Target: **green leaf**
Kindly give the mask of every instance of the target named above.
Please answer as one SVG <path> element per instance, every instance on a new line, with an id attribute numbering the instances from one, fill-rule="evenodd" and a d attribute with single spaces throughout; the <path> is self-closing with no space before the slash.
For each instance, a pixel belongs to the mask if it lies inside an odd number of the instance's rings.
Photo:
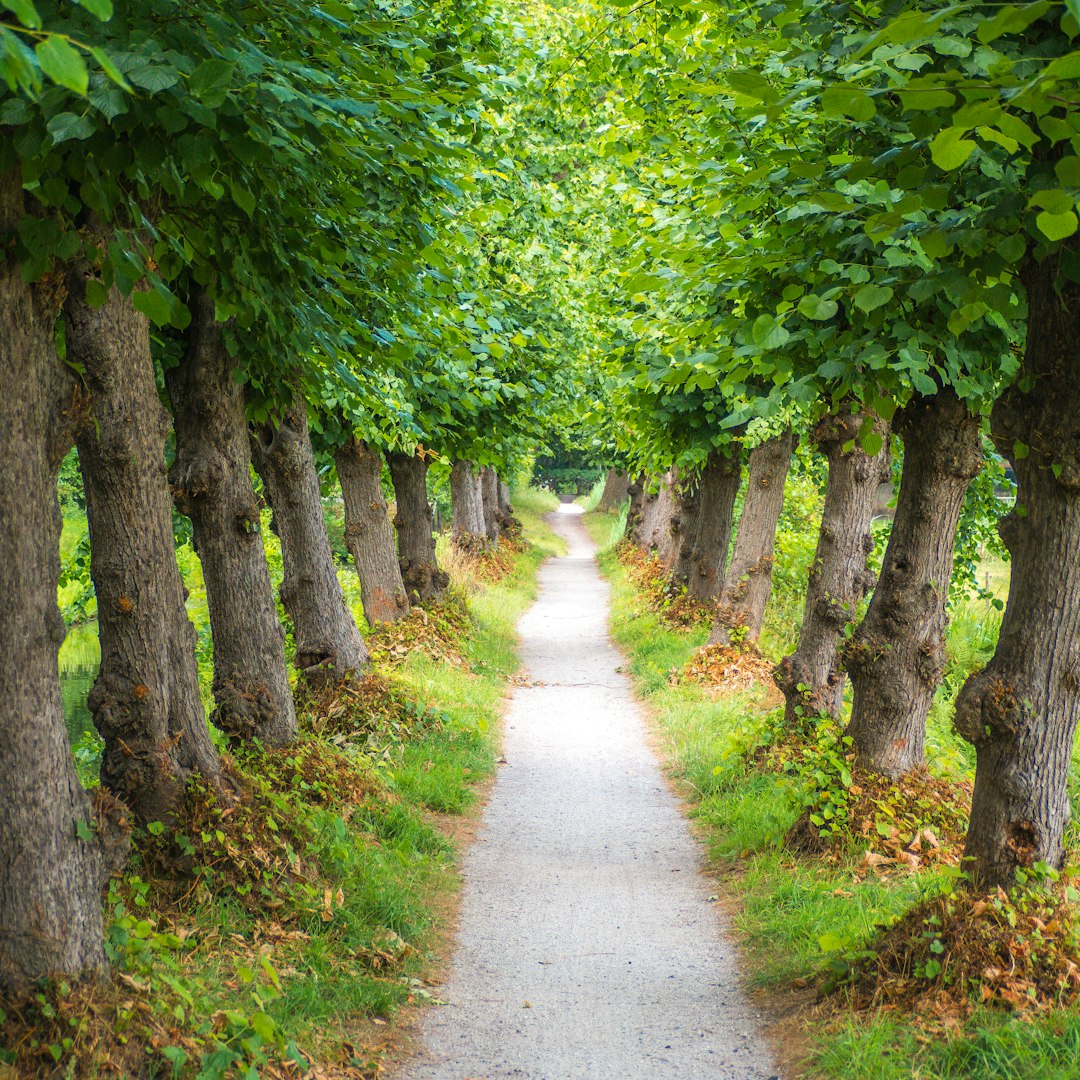
<path id="1" fill-rule="evenodd" d="M 158 326 L 166 326 L 171 322 L 172 306 L 169 297 L 157 289 L 153 288 L 146 291 L 137 291 L 132 294 L 132 302 L 135 309 L 146 315 Z"/>
<path id="2" fill-rule="evenodd" d="M 75 48 L 62 38 L 53 35 L 38 44 L 35 48 L 35 55 L 44 74 L 54 82 L 85 96 L 88 86 L 89 76 L 85 63 Z"/>
<path id="3" fill-rule="evenodd" d="M 820 99 L 823 112 L 828 116 L 846 117 L 860 121 L 871 120 L 875 115 L 877 110 L 873 99 L 866 91 L 856 87 L 832 86 L 822 92 Z"/>
<path id="4" fill-rule="evenodd" d="M 882 306 L 892 299 L 894 292 L 892 287 L 867 284 L 858 290 L 854 296 L 853 301 L 856 307 L 865 312 L 869 313 Z"/>
<path id="5" fill-rule="evenodd" d="M 880 453 L 884 445 L 883 436 L 872 428 L 862 434 L 860 440 L 862 448 L 868 456 L 875 457 Z"/>
<path id="6" fill-rule="evenodd" d="M 844 939 L 835 934 L 827 933 L 818 938 L 819 947 L 823 953 L 840 951 L 846 947 L 846 943 Z"/>
<path id="7" fill-rule="evenodd" d="M 130 82 L 153 93 L 172 87 L 180 80 L 180 74 L 172 66 L 161 64 L 147 64 L 129 71 L 128 76 Z"/>
<path id="8" fill-rule="evenodd" d="M 113 4 L 112 0 L 76 0 L 77 3 L 92 14 L 101 21 L 106 21 L 112 18 L 113 12 Z"/>
<path id="9" fill-rule="evenodd" d="M 234 64 L 218 59 L 209 59 L 199 65 L 191 75 L 189 81 L 189 90 L 207 106 L 213 108 L 222 104 L 227 97 L 235 68 Z"/>
<path id="10" fill-rule="evenodd" d="M 0 6 L 12 12 L 23 25 L 31 29 L 40 29 L 43 25 L 33 0 L 0 0 Z"/>
<path id="11" fill-rule="evenodd" d="M 95 133 L 95 125 L 86 117 L 70 112 L 63 112 L 51 117 L 46 126 L 55 143 L 60 143 L 73 139 L 87 139 Z"/>
<path id="12" fill-rule="evenodd" d="M 1051 241 L 1057 241 L 1062 240 L 1076 233 L 1078 226 L 1077 214 L 1072 210 L 1061 213 L 1042 212 L 1036 218 L 1036 224 L 1039 230 Z"/>
<path id="13" fill-rule="evenodd" d="M 838 311 L 838 305 L 835 301 L 825 299 L 816 294 L 812 293 L 803 297 L 800 301 L 798 307 L 799 312 L 807 318 L 817 321 L 826 321 L 832 318 Z"/>
<path id="14" fill-rule="evenodd" d="M 91 54 L 98 63 L 107 77 L 123 89 L 130 91 L 131 87 L 119 69 L 104 49 L 97 47 L 90 48 Z"/>
<path id="15" fill-rule="evenodd" d="M 763 349 L 773 349 L 784 345 L 790 337 L 790 333 L 771 315 L 765 314 L 758 317 L 753 324 L 751 333 L 754 343 Z"/>
<path id="16" fill-rule="evenodd" d="M 935 164 L 940 168 L 947 171 L 957 168 L 964 163 L 977 146 L 974 140 L 964 138 L 967 129 L 956 127 L 948 127 L 941 132 L 930 142 L 931 156 Z"/>

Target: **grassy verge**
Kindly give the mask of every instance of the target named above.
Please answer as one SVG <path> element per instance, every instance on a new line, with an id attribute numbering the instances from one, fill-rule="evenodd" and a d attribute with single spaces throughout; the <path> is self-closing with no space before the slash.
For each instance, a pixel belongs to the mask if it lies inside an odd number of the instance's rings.
<path id="1" fill-rule="evenodd" d="M 293 1077 L 314 1071 L 320 1077 L 374 1077 L 400 1008 L 429 997 L 424 978 L 438 958 L 442 931 L 459 884 L 452 818 L 468 812 L 495 767 L 499 721 L 509 679 L 518 667 L 515 622 L 535 596 L 537 568 L 561 543 L 541 520 L 557 501 L 526 491 L 515 500 L 525 538 L 487 562 L 455 565 L 455 598 L 413 624 L 420 638 L 372 674 L 338 692 L 300 702 L 304 737 L 283 751 L 254 747 L 228 759 L 235 790 L 218 794 L 192 786 L 176 820 L 137 830 L 127 869 L 110 883 L 106 907 L 108 949 L 117 977 L 103 986 L 54 984 L 27 1000 L 0 1007 L 0 1076 L 143 1077 Z M 422 634 L 445 630 L 435 649 Z"/>
<path id="2" fill-rule="evenodd" d="M 844 1080 L 898 1080 L 902 1077 L 1056 1080 L 1077 1076 L 1076 1053 L 1080 1015 L 1073 1007 L 1019 1015 L 1002 1008 L 924 1014 L 903 1009 L 855 1009 L 842 991 L 820 1000 L 813 989 L 849 973 L 851 961 L 888 924 L 919 902 L 939 895 L 956 874 L 952 867 L 928 862 L 913 870 L 876 871 L 867 861 L 869 845 L 857 839 L 823 856 L 792 854 L 783 840 L 806 806 L 821 760 L 796 753 L 778 763 L 768 750 L 781 742 L 779 713 L 769 711 L 760 692 L 734 693 L 675 679 L 707 636 L 704 628 L 673 628 L 650 608 L 609 545 L 621 533 L 612 515 L 590 513 L 585 523 L 601 550 L 601 567 L 613 586 L 612 633 L 628 657 L 628 669 L 654 720 L 667 766 L 687 794 L 696 824 L 708 848 L 712 870 L 724 880 L 733 900 L 735 926 L 744 951 L 746 981 L 784 1021 L 782 1054 L 789 1074 Z M 937 774 L 961 782 L 972 766 L 969 754 L 948 728 L 948 705 L 968 670 L 984 661 L 993 646 L 982 615 L 973 608 L 959 612 L 949 645 L 954 660 L 930 725 L 931 764 Z M 776 609 L 792 607 L 791 597 L 779 596 Z"/>

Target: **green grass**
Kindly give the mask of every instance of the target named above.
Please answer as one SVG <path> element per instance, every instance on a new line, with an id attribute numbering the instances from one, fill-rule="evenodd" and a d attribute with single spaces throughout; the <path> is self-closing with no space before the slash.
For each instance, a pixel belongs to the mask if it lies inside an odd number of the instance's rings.
<path id="1" fill-rule="evenodd" d="M 697 686 L 671 685 L 670 671 L 682 667 L 705 638 L 704 630 L 673 631 L 646 609 L 610 548 L 622 533 L 612 515 L 589 513 L 585 524 L 601 550 L 601 567 L 612 583 L 612 634 L 627 656 L 626 667 L 651 713 L 667 768 L 685 787 L 714 872 L 725 880 L 738 904 L 735 926 L 744 951 L 746 984 L 769 993 L 786 994 L 793 980 L 813 978 L 827 963 L 822 941 L 858 948 L 874 935 L 876 924 L 886 923 L 942 887 L 940 871 L 885 878 L 856 874 L 862 852 L 855 845 L 835 863 L 796 858 L 780 843 L 799 813 L 800 797 L 793 778 L 761 772 L 747 759 L 752 749 L 770 740 L 770 727 L 780 722 L 779 714 L 762 713 L 748 696 L 716 698 Z M 916 1019 L 851 1016 L 812 1032 L 811 1058 L 803 1064 L 804 1075 L 842 1080 L 898 1080 L 903 1077 L 949 1080 L 1059 1080 L 1080 1075 L 1080 1015 L 1069 1010 L 1039 1021 L 1021 1022 L 1000 1013 L 977 1011 L 956 1037 L 927 1036 Z M 951 703 L 968 675 L 986 663 L 995 645 L 1001 614 L 984 601 L 972 601 L 953 610 L 949 639 L 950 663 L 929 724 L 928 750 L 932 768 L 944 774 L 971 775 L 974 752 L 951 730 Z M 787 595 L 782 582 L 770 614 L 774 631 L 764 645 L 775 657 L 781 653 L 776 643 L 795 639 L 789 621 L 801 614 L 798 599 Z"/>
<path id="2" fill-rule="evenodd" d="M 461 816 L 476 805 L 480 785 L 493 774 L 508 680 L 518 669 L 516 622 L 536 595 L 539 564 L 565 547 L 542 518 L 559 504 L 555 497 L 529 491 L 515 493 L 515 508 L 530 546 L 514 557 L 511 572 L 495 585 L 472 580 L 462 585 L 473 620 L 462 646 L 469 670 L 436 662 L 416 650 L 393 671 L 393 679 L 416 710 L 413 721 L 375 747 L 307 736 L 298 746 L 321 746 L 370 779 L 371 794 L 359 801 L 321 798 L 307 780 L 269 781 L 274 766 L 257 753 L 237 759 L 250 784 L 266 792 L 276 824 L 266 833 L 263 811 L 253 837 L 221 833 L 214 844 L 213 825 L 200 833 L 215 858 L 230 848 L 250 877 L 209 876 L 177 913 L 162 917 L 150 878 L 156 865 L 137 855 L 111 893 L 107 912 L 114 959 L 133 983 L 120 993 L 138 999 L 141 986 L 154 1021 L 129 1002 L 105 1007 L 119 1033 L 142 1052 L 150 1076 L 200 1076 L 200 1080 L 255 1075 L 263 1065 L 299 1053 L 308 1060 L 339 1061 L 343 1045 L 363 1045 L 356 1026 L 366 1018 L 389 1018 L 405 1004 L 427 997 L 421 978 L 438 956 L 443 917 L 460 885 L 457 851 L 440 826 L 441 815 Z M 54 1004 L 57 1016 L 39 1016 L 43 1076 L 55 1060 L 85 1076 L 110 1074 L 91 1045 L 93 1030 L 67 1021 L 76 1000 L 60 986 Z M 249 859 L 248 850 L 280 842 L 287 863 L 292 850 L 304 861 L 304 879 L 285 884 Z M 194 859 L 218 876 L 228 859 Z M 0 1072 L 6 1060 L 4 1018 L 0 1012 Z M 353 1066 L 371 1070 L 371 1054 L 359 1050 Z M 172 843 L 176 827 L 158 830 Z M 270 898 L 250 903 L 268 887 Z"/>

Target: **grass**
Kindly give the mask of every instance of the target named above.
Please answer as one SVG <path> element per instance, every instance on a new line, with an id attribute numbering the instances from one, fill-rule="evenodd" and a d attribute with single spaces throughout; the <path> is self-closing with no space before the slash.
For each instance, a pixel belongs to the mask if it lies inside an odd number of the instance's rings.
<path id="1" fill-rule="evenodd" d="M 558 500 L 527 490 L 514 497 L 528 545 L 507 560 L 507 572 L 495 584 L 459 565 L 456 586 L 465 595 L 472 620 L 460 646 L 465 664 L 442 665 L 417 649 L 387 674 L 402 712 L 395 724 L 372 727 L 368 715 L 357 712 L 355 732 L 339 722 L 331 734 L 308 735 L 287 751 L 254 750 L 233 761 L 244 799 L 192 789 L 181 823 L 141 829 L 124 875 L 111 883 L 106 910 L 109 950 L 119 972 L 115 983 L 97 987 L 57 985 L 38 997 L 0 1009 L 0 1076 L 16 1061 L 21 1075 L 198 1077 L 285 1076 L 289 1060 L 327 1076 L 375 1076 L 397 1012 L 429 997 L 422 979 L 439 958 L 447 917 L 460 884 L 451 821 L 475 806 L 482 783 L 494 773 L 500 719 L 509 679 L 518 668 L 516 622 L 536 594 L 536 569 L 563 545 L 541 518 Z"/>
<path id="2" fill-rule="evenodd" d="M 712 871 L 724 880 L 735 902 L 734 924 L 744 952 L 747 985 L 790 1007 L 792 989 L 813 982 L 845 950 L 858 950 L 876 935 L 876 926 L 891 922 L 923 899 L 939 893 L 950 873 L 949 868 L 878 876 L 865 871 L 862 846 L 853 842 L 829 860 L 793 855 L 781 842 L 803 808 L 798 774 L 762 770 L 752 752 L 772 740 L 781 718 L 764 711 L 754 694 L 717 697 L 704 688 L 671 680 L 705 638 L 705 630 L 673 630 L 648 610 L 611 549 L 623 530 L 613 515 L 592 512 L 585 524 L 599 547 L 601 567 L 612 584 L 612 634 L 627 656 L 627 668 L 652 715 L 667 767 L 687 792 L 695 825 L 707 847 Z M 794 1073 L 837 1080 L 898 1080 L 902 1077 L 948 1080 L 1064 1080 L 1078 1075 L 1080 1013 L 1068 1008 L 1025 1021 L 1002 1011 L 979 1008 L 959 1027 L 947 1032 L 905 1014 L 860 1014 L 845 1010 L 842 997 L 828 1010 L 815 1009 L 805 1015 L 805 1046 L 791 1058 L 792 1046 L 780 1047 Z M 972 600 L 953 610 L 949 638 L 950 663 L 928 726 L 928 754 L 933 772 L 949 777 L 971 776 L 974 753 L 951 729 L 951 703 L 966 677 L 992 656 L 1001 616 L 989 603 Z M 796 563 L 783 568 L 761 642 L 776 659 L 793 640 L 801 607 L 784 582 L 803 582 Z M 780 535 L 789 552 L 807 550 L 805 541 Z M 1007 566 L 988 569 L 995 585 L 1007 580 Z"/>

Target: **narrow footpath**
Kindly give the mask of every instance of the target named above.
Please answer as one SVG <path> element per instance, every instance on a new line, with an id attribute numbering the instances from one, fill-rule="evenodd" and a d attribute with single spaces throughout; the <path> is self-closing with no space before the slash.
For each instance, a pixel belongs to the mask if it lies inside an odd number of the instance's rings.
<path id="1" fill-rule="evenodd" d="M 776 1077 L 756 1013 L 738 987 L 737 959 L 701 871 L 701 853 L 648 745 L 645 723 L 607 632 L 609 589 L 595 565 L 593 548 L 574 506 L 549 519 L 569 544 L 568 556 L 550 560 L 541 570 L 541 596 L 519 624 L 528 685 L 514 692 L 506 720 L 505 757 L 476 841 L 467 856 L 460 930 L 450 976 L 437 994 L 448 1003 L 428 1010 L 421 1029 L 422 1050 L 405 1071 L 409 1080 L 577 1080 L 654 1080 L 658 1078 L 746 1080 Z"/>

